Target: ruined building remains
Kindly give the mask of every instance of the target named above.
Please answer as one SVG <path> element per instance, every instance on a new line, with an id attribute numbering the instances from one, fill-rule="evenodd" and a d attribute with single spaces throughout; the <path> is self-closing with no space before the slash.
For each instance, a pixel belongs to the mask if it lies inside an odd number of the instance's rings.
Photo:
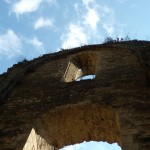
<path id="1" fill-rule="evenodd" d="M 68 50 L 63 50 L 59 52 L 42 56 L 31 61 L 24 61 L 19 63 L 8 69 L 7 73 L 0 75 L 0 150 L 50 150 L 59 149 L 65 146 L 78 143 L 85 141 L 106 141 L 110 143 L 117 143 L 121 146 L 123 150 L 150 150 L 150 42 L 142 41 L 129 41 L 127 42 L 119 42 L 84 46 Z M 86 75 L 95 75 L 94 79 L 75 81 L 79 78 Z"/>

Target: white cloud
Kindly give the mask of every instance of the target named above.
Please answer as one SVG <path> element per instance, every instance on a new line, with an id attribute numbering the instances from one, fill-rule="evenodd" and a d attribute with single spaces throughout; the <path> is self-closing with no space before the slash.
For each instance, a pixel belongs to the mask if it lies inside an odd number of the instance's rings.
<path id="1" fill-rule="evenodd" d="M 23 44 L 23 46 L 22 51 L 25 57 L 29 57 L 29 55 L 32 56 L 36 55 L 37 56 L 39 54 L 43 54 L 45 53 L 44 44 L 43 42 L 38 39 L 39 38 L 35 36 L 31 37 L 27 37 L 23 35 L 20 35 L 20 38 Z M 28 50 L 30 50 L 30 53 L 28 53 Z"/>
<path id="2" fill-rule="evenodd" d="M 97 9 L 98 4 L 94 1 L 96 0 L 82 0 L 83 5 L 85 5 L 86 11 L 86 13 L 84 15 L 84 20 L 86 25 L 89 25 L 92 30 L 96 31 L 98 23 L 99 23 L 101 19 L 100 20 L 100 15 Z"/>
<path id="3" fill-rule="evenodd" d="M 102 5 L 94 0 L 82 0 L 84 6 L 85 4 L 87 11 L 87 12 L 85 16 L 86 23 L 89 25 L 92 31 L 98 31 L 94 33 L 96 33 L 100 32 L 100 28 L 104 30 L 108 36 L 118 36 L 122 37 L 124 33 L 126 26 L 126 24 L 122 24 L 117 21 L 116 18 L 114 10 L 106 5 Z M 128 1 L 126 0 L 116 0 L 119 1 L 121 3 Z"/>
<path id="4" fill-rule="evenodd" d="M 30 38 L 22 36 L 24 35 L 20 35 L 18 36 L 13 30 L 9 29 L 4 34 L 0 35 L 0 59 L 4 56 L 9 59 L 14 57 L 21 56 L 27 56 L 28 54 L 29 53 L 25 50 L 28 49 L 28 48 L 32 50 L 30 53 L 30 55 L 39 54 L 43 54 L 45 53 L 44 46 L 43 42 L 42 42 L 36 37 Z"/>
<path id="5" fill-rule="evenodd" d="M 53 4 L 57 4 L 57 1 L 55 0 L 16 0 L 18 1 L 14 0 L 3 0 L 6 2 L 12 5 L 11 12 L 15 13 L 17 16 L 22 15 L 26 13 L 30 13 L 38 10 L 43 3 L 46 3 L 50 5 Z"/>
<path id="6" fill-rule="evenodd" d="M 95 40 L 97 36 L 98 35 L 95 35 L 97 28 L 98 24 L 100 21 L 101 20 L 96 7 L 94 6 L 98 3 L 95 2 L 95 0 L 82 0 L 83 4 L 85 8 L 86 9 L 81 8 L 85 11 L 80 11 L 80 6 L 79 8 L 78 4 L 74 4 L 74 8 L 75 8 L 77 15 L 78 13 L 79 18 L 77 22 L 78 23 L 74 22 L 69 23 L 66 27 L 66 33 L 63 33 L 62 37 L 61 35 L 62 44 L 62 48 L 70 48 L 74 47 L 88 44 L 89 39 L 90 39 L 95 36 Z M 91 3 L 92 5 L 92 6 L 90 5 Z M 93 41 L 94 43 L 94 40 Z"/>
<path id="7" fill-rule="evenodd" d="M 67 28 L 67 33 L 66 33 L 61 36 L 61 40 L 63 41 L 62 46 L 62 48 L 70 48 L 83 45 L 83 44 L 87 44 L 87 40 L 88 40 L 84 30 L 80 25 L 78 25 L 71 23 Z"/>
<path id="8" fill-rule="evenodd" d="M 97 26 L 100 20 L 100 17 L 98 13 L 95 9 L 89 8 L 87 13 L 85 17 L 85 20 L 87 24 L 91 27 L 91 29 L 95 31 L 97 28 Z"/>
<path id="9" fill-rule="evenodd" d="M 39 50 L 41 50 L 41 52 L 44 48 L 44 45 L 43 44 L 37 37 L 33 37 L 29 43 L 33 45 L 33 46 Z"/>
<path id="10" fill-rule="evenodd" d="M 17 2 L 12 5 L 12 12 L 16 13 L 16 15 L 21 15 L 25 13 L 30 13 L 35 11 L 39 8 L 41 3 L 42 3 L 42 0 L 21 0 Z"/>
<path id="11" fill-rule="evenodd" d="M 114 32 L 114 28 L 112 24 L 109 24 L 105 23 L 104 22 L 103 27 L 106 31 L 109 36 L 112 36 Z"/>
<path id="12" fill-rule="evenodd" d="M 64 33 L 62 34 L 61 38 L 62 44 L 62 48 L 71 48 L 76 46 L 80 46 L 85 44 L 89 44 L 89 40 L 91 44 L 92 44 L 105 41 L 104 40 L 104 37 L 107 36 L 111 36 L 113 37 L 123 35 L 123 34 L 125 27 L 116 21 L 115 14 L 113 10 L 114 9 L 112 9 L 106 5 L 102 5 L 95 0 L 82 0 L 82 4 L 75 3 L 74 6 L 74 8 L 76 12 L 77 18 L 70 22 L 66 25 L 66 29 Z"/>
<path id="13" fill-rule="evenodd" d="M 45 27 L 52 27 L 53 25 L 53 24 L 52 20 L 48 19 L 40 18 L 35 22 L 34 27 L 34 29 L 37 29 Z"/>
<path id="14" fill-rule="evenodd" d="M 1 35 L 0 36 L 0 57 L 5 56 L 9 58 L 13 57 L 19 54 L 21 54 L 22 44 L 22 42 L 15 32 L 13 30 L 9 29 L 5 34 Z"/>
<path id="15" fill-rule="evenodd" d="M 114 16 L 114 14 L 113 10 L 109 7 L 105 5 L 101 7 L 102 10 L 104 14 L 105 15 L 110 14 L 108 15 Z"/>
<path id="16" fill-rule="evenodd" d="M 88 8 L 89 4 L 94 3 L 95 3 L 95 0 L 82 0 L 83 4 L 87 6 Z"/>

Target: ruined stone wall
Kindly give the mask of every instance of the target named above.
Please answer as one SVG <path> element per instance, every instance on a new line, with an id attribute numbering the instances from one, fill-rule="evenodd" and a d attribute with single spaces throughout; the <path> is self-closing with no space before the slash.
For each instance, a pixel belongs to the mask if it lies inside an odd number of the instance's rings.
<path id="1" fill-rule="evenodd" d="M 47 143 L 45 139 L 44 139 L 39 135 L 36 133 L 34 129 L 32 129 L 28 138 L 23 148 L 23 150 L 55 150 L 53 146 L 51 146 Z"/>
<path id="2" fill-rule="evenodd" d="M 51 144 L 58 148 L 61 148 L 65 146 L 63 145 L 69 145 L 83 142 L 84 141 L 106 141 L 110 143 L 112 143 L 117 142 L 121 147 L 121 133 L 118 114 L 112 109 L 110 108 L 103 108 L 99 106 L 86 104 L 80 104 L 78 105 L 67 106 L 65 107 L 56 109 L 56 110 L 45 114 L 40 118 L 37 121 L 37 125 L 34 126 L 35 130 Z"/>
<path id="3" fill-rule="evenodd" d="M 15 149 L 16 150 L 22 150 L 27 140 L 33 127 L 39 136 L 46 141 L 45 143 L 55 148 L 59 148 L 71 144 L 84 141 L 97 140 L 107 141 L 111 143 L 118 142 L 124 150 L 150 150 L 150 121 L 150 91 L 149 85 L 150 73 L 150 43 L 133 41 L 134 42 L 114 43 L 110 44 L 86 46 L 53 54 L 43 56 L 32 61 L 22 63 L 12 68 L 8 72 L 0 77 L 0 91 L 1 95 L 0 118 L 0 149 L 5 150 Z M 94 66 L 95 68 L 96 79 L 91 80 L 85 80 L 78 82 L 67 82 L 63 79 L 68 65 L 72 60 L 75 60 L 75 65 L 87 72 L 92 72 Z M 92 121 L 98 118 L 102 118 L 102 114 L 106 120 L 104 131 L 109 130 L 111 131 L 102 133 L 101 120 L 97 125 Z M 69 128 L 66 132 L 62 130 L 69 124 L 75 128 L 83 130 L 83 136 L 79 131 L 79 136 L 75 135 L 74 131 Z M 89 118 L 89 125 L 85 131 L 83 129 L 87 118 Z M 119 121 L 112 121 L 113 118 L 117 113 L 119 117 Z M 112 129 L 109 122 L 112 122 L 116 128 L 115 130 Z M 96 107 L 98 111 L 92 111 L 92 107 Z M 109 108 L 113 113 L 105 113 Z M 53 125 L 57 125 L 56 128 L 49 128 Z M 68 113 L 62 119 L 61 116 L 66 113 Z M 92 59 L 96 54 L 95 60 Z M 58 131 L 61 129 L 60 136 Z M 82 60 L 81 58 L 76 56 L 82 56 Z M 89 107 L 89 111 L 85 108 Z M 64 123 L 63 127 L 60 123 Z M 111 140 L 107 137 L 112 137 Z M 83 64 L 85 60 L 87 63 Z M 70 137 L 68 140 L 66 136 Z M 70 74 L 68 71 L 68 77 Z"/>

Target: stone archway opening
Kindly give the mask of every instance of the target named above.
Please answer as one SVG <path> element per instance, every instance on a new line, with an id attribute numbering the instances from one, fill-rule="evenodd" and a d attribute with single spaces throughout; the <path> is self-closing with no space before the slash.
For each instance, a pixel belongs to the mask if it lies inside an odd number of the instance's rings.
<path id="1" fill-rule="evenodd" d="M 77 55 L 76 55 L 72 58 L 70 60 L 67 67 L 63 77 L 63 80 L 66 82 L 79 81 L 83 79 L 94 79 L 96 76 L 96 69 L 97 65 L 98 55 L 96 52 L 92 52 L 84 53 L 85 52 L 81 53 Z"/>
<path id="2" fill-rule="evenodd" d="M 63 148 L 64 146 L 71 145 L 78 143 L 82 143 L 82 142 L 86 141 L 89 143 L 91 141 L 105 141 L 109 143 L 119 143 L 117 144 L 121 146 L 121 135 L 120 131 L 119 118 L 117 112 L 112 109 L 113 108 L 104 107 L 92 104 L 75 104 L 77 105 L 65 106 L 60 108 L 60 107 L 41 116 L 34 124 L 35 124 L 34 129 L 32 129 L 23 150 L 29 150 L 32 148 L 31 147 L 36 150 L 55 150 Z"/>
<path id="3" fill-rule="evenodd" d="M 113 143 L 111 144 L 107 142 L 99 142 L 95 141 L 85 142 L 84 140 L 84 142 L 72 145 L 66 146 L 58 150 L 122 150 L 120 146 L 116 143 Z"/>

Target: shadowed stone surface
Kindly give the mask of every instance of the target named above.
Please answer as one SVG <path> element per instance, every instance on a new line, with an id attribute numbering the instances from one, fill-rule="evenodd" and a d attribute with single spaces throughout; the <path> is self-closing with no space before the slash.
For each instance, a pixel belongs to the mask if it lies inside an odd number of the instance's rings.
<path id="1" fill-rule="evenodd" d="M 90 140 L 101 141 L 106 141 L 110 143 L 116 142 L 121 146 L 123 150 L 150 150 L 150 73 L 150 42 L 140 41 L 130 41 L 129 42 L 102 44 L 104 45 L 93 45 L 85 46 L 52 54 L 48 54 L 30 61 L 25 61 L 13 66 L 5 73 L 0 76 L 0 150 L 29 150 L 31 147 L 39 150 L 60 148 L 67 145 Z M 96 78 L 92 80 L 85 80 L 78 82 L 73 81 L 80 77 L 89 74 L 95 74 Z"/>

